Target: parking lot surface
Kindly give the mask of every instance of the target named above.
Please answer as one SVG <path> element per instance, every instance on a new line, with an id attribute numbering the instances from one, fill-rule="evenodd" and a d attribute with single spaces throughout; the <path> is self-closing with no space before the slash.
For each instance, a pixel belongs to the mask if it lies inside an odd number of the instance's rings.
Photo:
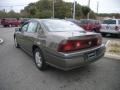
<path id="1" fill-rule="evenodd" d="M 80 68 L 65 72 L 58 69 L 52 67 L 48 67 L 48 70 L 44 71 L 43 72 L 38 70 L 35 66 L 33 62 L 33 58 L 31 57 L 22 50 L 21 49 L 17 49 L 15 48 L 13 38 L 14 28 L 0 28 L 0 38 L 3 38 L 5 42 L 3 43 L 5 44 L 0 45 L 0 90 L 120 90 L 120 60 L 105 58 L 104 57 L 98 61 L 92 64 L 85 67 Z M 106 43 L 108 39 L 109 40 L 119 40 L 119 38 L 113 37 L 105 37 L 107 38 L 103 38 L 103 43 Z"/>

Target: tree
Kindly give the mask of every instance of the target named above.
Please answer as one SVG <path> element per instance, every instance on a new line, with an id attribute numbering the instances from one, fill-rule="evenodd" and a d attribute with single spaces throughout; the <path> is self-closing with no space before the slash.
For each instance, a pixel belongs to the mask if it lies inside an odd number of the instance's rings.
<path id="1" fill-rule="evenodd" d="M 20 16 L 20 14 L 15 12 L 15 11 L 12 10 L 8 12 L 7 15 L 8 18 L 19 18 Z"/>
<path id="2" fill-rule="evenodd" d="M 53 9 L 53 0 L 39 0 L 38 2 L 29 4 L 29 5 L 24 8 L 25 9 L 21 11 L 21 15 L 25 17 L 25 16 L 30 17 L 44 18 L 48 18 L 52 17 Z M 73 3 L 69 3 L 65 2 L 62 0 L 54 0 L 55 2 L 55 6 L 54 4 L 55 8 L 55 18 L 60 18 L 62 19 L 66 17 L 68 18 L 72 18 L 73 8 Z M 82 18 L 86 18 L 89 11 L 91 11 L 88 7 L 84 6 L 82 6 L 76 2 L 76 18 L 78 19 Z M 92 16 L 94 13 L 95 12 L 92 12 Z"/>
<path id="3" fill-rule="evenodd" d="M 82 17 L 85 18 L 86 18 L 89 12 L 91 11 L 90 8 L 89 8 L 86 6 L 82 6 L 82 12 L 84 16 Z"/>
<path id="4" fill-rule="evenodd" d="M 7 15 L 7 13 L 3 11 L 0 11 L 0 18 L 5 18 Z"/>

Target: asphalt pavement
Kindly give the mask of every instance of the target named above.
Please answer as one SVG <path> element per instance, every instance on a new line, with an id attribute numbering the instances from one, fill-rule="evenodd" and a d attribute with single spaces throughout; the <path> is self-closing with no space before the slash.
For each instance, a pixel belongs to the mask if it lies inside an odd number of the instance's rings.
<path id="1" fill-rule="evenodd" d="M 1 37 L 0 39 L 0 44 L 4 43 L 3 42 L 3 39 Z M 2 27 L 0 24 L 0 29 Z"/>
<path id="2" fill-rule="evenodd" d="M 0 28 L 0 38 L 3 38 L 5 42 L 1 45 L 0 46 L 0 90 L 120 90 L 120 60 L 105 58 L 104 57 L 102 58 L 98 61 L 85 67 L 80 68 L 65 72 L 58 69 L 52 67 L 48 67 L 48 70 L 44 71 L 39 71 L 35 66 L 33 62 L 33 58 L 31 57 L 22 50 L 21 49 L 17 49 L 15 48 L 13 38 L 14 28 Z M 114 40 L 118 40 L 120 39 L 111 37 L 105 37 L 107 38 L 103 38 L 103 43 L 105 43 L 110 39 Z"/>

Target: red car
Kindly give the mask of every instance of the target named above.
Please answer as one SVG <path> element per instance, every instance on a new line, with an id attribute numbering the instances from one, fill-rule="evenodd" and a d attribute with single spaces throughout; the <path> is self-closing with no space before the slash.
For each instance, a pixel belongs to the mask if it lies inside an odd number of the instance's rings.
<path id="1" fill-rule="evenodd" d="M 5 18 L 7 19 L 2 19 L 1 21 L 1 25 L 5 26 L 3 27 L 15 26 L 16 26 L 16 27 L 20 25 L 20 21 L 18 19 L 12 18 L 13 19 L 9 18 Z"/>
<path id="2" fill-rule="evenodd" d="M 99 32 L 101 28 L 101 25 L 98 20 L 86 19 L 81 19 L 79 25 L 80 26 L 87 31 L 92 31 Z"/>

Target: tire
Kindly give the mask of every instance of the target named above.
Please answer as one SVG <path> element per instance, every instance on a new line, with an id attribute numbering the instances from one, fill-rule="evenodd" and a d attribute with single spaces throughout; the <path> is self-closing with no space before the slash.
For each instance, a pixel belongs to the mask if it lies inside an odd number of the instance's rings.
<path id="1" fill-rule="evenodd" d="M 107 35 L 104 33 L 102 33 L 102 36 L 105 37 Z"/>
<path id="2" fill-rule="evenodd" d="M 34 61 L 37 68 L 42 71 L 46 70 L 47 66 L 45 61 L 44 58 L 43 54 L 39 48 L 38 48 L 34 50 Z"/>
<path id="3" fill-rule="evenodd" d="M 20 48 L 20 46 L 17 42 L 16 38 L 14 38 L 14 43 L 16 48 Z"/>
<path id="4" fill-rule="evenodd" d="M 117 37 L 120 38 L 120 34 L 118 34 Z"/>

